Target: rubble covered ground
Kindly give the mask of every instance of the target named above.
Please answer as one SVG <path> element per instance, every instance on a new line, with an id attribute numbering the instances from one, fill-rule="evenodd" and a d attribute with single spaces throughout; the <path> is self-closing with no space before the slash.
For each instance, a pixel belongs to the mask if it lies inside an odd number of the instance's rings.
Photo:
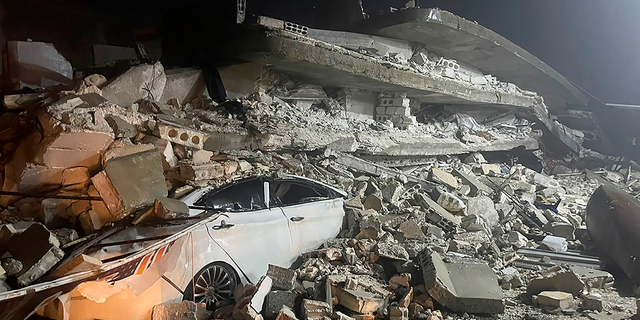
<path id="1" fill-rule="evenodd" d="M 0 202 L 0 303 L 18 293 L 28 297 L 32 287 L 98 269 L 121 256 L 98 245 L 108 232 L 156 222 L 165 226 L 196 219 L 179 199 L 203 187 L 219 187 L 246 177 L 296 175 L 316 180 L 346 192 L 341 232 L 315 250 L 302 253 L 292 266 L 271 265 L 257 283 L 240 280 L 231 299 L 212 307 L 190 301 L 164 303 L 144 311 L 152 320 L 221 319 L 390 320 L 489 319 L 629 319 L 637 313 L 636 284 L 590 239 L 585 216 L 590 197 L 601 186 L 614 186 L 637 198 L 640 193 L 640 170 L 634 162 L 626 163 L 587 149 L 560 159 L 538 147 L 544 133 L 533 127 L 538 120 L 512 108 L 424 103 L 404 92 L 373 91 L 351 88 L 332 88 L 296 78 L 266 64 L 254 64 L 256 79 L 240 80 L 241 68 L 219 74 L 230 95 L 243 82 L 234 98 L 217 99 L 205 85 L 207 74 L 197 69 L 166 70 L 161 62 L 138 63 L 112 79 L 95 72 L 78 72 L 48 43 L 10 40 L 8 48 L 29 48 L 44 66 L 56 69 L 66 87 L 64 91 L 46 81 L 34 84 L 18 69 L 8 69 L 17 87 L 4 95 L 4 111 L 0 117 L 0 162 L 3 174 Z M 381 63 L 437 78 L 450 79 L 482 89 L 529 98 L 546 111 L 542 96 L 469 68 L 419 47 L 409 49 L 407 56 L 342 45 Z M 37 302 L 33 318 L 65 319 L 70 299 Z M 8 52 L 12 65 L 27 64 L 31 58 L 18 49 Z M 308 36 L 338 47 L 328 39 L 334 34 L 311 30 Z M 370 101 L 371 113 L 355 111 L 363 94 Z M 585 134 L 558 124 L 579 142 Z M 90 314 L 91 318 L 102 319 L 101 314 Z"/>

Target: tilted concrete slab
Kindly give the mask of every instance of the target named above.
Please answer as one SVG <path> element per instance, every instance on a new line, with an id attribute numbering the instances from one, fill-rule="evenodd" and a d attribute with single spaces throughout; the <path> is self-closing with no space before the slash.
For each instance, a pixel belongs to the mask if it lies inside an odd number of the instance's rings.
<path id="1" fill-rule="evenodd" d="M 378 92 L 384 91 L 403 92 L 409 96 L 428 103 L 447 104 L 472 104 L 487 107 L 508 107 L 527 112 L 536 113 L 534 109 L 542 107 L 542 102 L 539 96 L 533 96 L 499 93 L 494 90 L 483 89 L 455 80 L 416 72 L 409 67 L 382 61 L 372 57 L 324 42 L 290 32 L 278 30 L 258 30 L 249 31 L 231 43 L 226 43 L 219 53 L 226 56 L 248 61 L 258 61 L 269 65 L 276 71 L 293 76 L 300 80 L 329 87 L 348 87 Z"/>
<path id="2" fill-rule="evenodd" d="M 432 8 L 430 9 L 416 9 L 399 11 L 368 19 L 358 26 L 356 31 L 422 43 L 428 49 L 446 56 L 469 64 L 495 76 L 500 80 L 514 83 L 523 89 L 534 91 L 543 96 L 547 105 L 551 108 L 564 108 L 567 104 L 586 105 L 588 101 L 587 96 L 566 78 L 542 61 L 522 48 L 493 31 L 474 22 L 465 19 L 443 10 Z"/>

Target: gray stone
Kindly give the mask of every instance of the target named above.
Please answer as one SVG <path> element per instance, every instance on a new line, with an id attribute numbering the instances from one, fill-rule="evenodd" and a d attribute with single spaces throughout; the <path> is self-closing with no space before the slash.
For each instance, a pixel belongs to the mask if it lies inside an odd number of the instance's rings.
<path id="1" fill-rule="evenodd" d="M 575 240 L 575 226 L 569 223 L 551 222 L 547 225 L 546 229 L 551 232 L 555 236 L 562 237 L 568 240 Z"/>
<path id="2" fill-rule="evenodd" d="M 114 103 L 123 107 L 127 107 L 142 99 L 146 99 L 157 100 L 161 98 L 167 79 L 162 64 L 158 62 L 152 65 L 146 64 L 133 67 L 107 84 L 103 89 L 102 87 L 103 97 Z"/>
<path id="3" fill-rule="evenodd" d="M 189 103 L 203 94 L 206 88 L 202 71 L 195 69 L 174 69 L 166 71 L 166 83 L 161 96 L 157 98 L 159 102 L 166 103 L 174 98 L 181 104 Z"/>
<path id="4" fill-rule="evenodd" d="M 1 266 L 5 271 L 7 276 L 11 276 L 16 274 L 20 272 L 23 268 L 23 263 L 18 260 L 14 258 L 6 258 L 1 261 Z"/>
<path id="5" fill-rule="evenodd" d="M 205 308 L 191 301 L 183 301 L 179 303 L 173 303 L 165 305 L 157 305 L 153 307 L 152 311 L 151 320 L 205 320 Z"/>
<path id="6" fill-rule="evenodd" d="M 428 224 L 426 228 L 425 233 L 428 235 L 432 235 L 440 239 L 444 239 L 445 235 L 445 233 L 442 228 L 439 227 L 431 224 Z"/>
<path id="7" fill-rule="evenodd" d="M 330 317 L 332 313 L 332 307 L 328 303 L 321 301 L 314 300 L 304 299 L 302 303 L 302 312 L 304 320 L 315 320 L 326 319 Z"/>
<path id="8" fill-rule="evenodd" d="M 486 222 L 481 218 L 474 214 L 466 216 L 461 219 L 461 227 L 465 229 L 466 231 L 473 232 L 477 231 L 488 230 L 488 227 L 486 226 Z"/>
<path id="9" fill-rule="evenodd" d="M 76 240 L 79 238 L 77 231 L 73 229 L 63 228 L 59 229 L 57 229 L 52 231 L 56 236 L 60 242 L 60 246 L 64 246 L 66 244 Z"/>
<path id="10" fill-rule="evenodd" d="M 44 226 L 40 224 L 34 224 L 20 234 L 16 235 L 11 238 L 8 245 L 8 249 L 15 259 L 19 260 L 23 266 L 22 270 L 16 274 L 17 280 L 19 285 L 24 286 L 28 285 L 42 276 L 60 261 L 64 257 L 64 253 L 59 247 L 60 243 L 56 236 L 52 233 Z"/>
<path id="11" fill-rule="evenodd" d="M 443 171 L 440 169 L 433 167 L 430 172 L 429 179 L 433 181 L 447 186 L 454 189 L 457 189 L 458 185 L 457 179 L 454 176 L 447 172 Z"/>
<path id="12" fill-rule="evenodd" d="M 364 202 L 363 205 L 365 209 L 371 209 L 375 210 L 379 212 L 382 210 L 382 201 L 379 196 L 377 196 L 373 194 L 372 194 L 368 196 L 367 197 Z"/>
<path id="13" fill-rule="evenodd" d="M 573 272 L 569 270 L 564 270 L 558 267 L 553 267 L 544 274 L 537 278 L 531 280 L 527 288 L 527 294 L 537 294 L 543 291 L 559 291 L 568 292 L 574 295 L 580 295 L 585 288 L 585 283 Z"/>
<path id="14" fill-rule="evenodd" d="M 154 215 L 162 219 L 174 219 L 188 216 L 189 210 L 188 206 L 183 202 L 179 200 L 165 197 L 160 197 L 155 200 L 154 205 Z"/>
<path id="15" fill-rule="evenodd" d="M 401 245 L 397 244 L 387 241 L 387 242 L 383 241 L 379 241 L 376 247 L 376 253 L 381 257 L 397 260 L 409 260 L 409 255 L 407 251 Z"/>
<path id="16" fill-rule="evenodd" d="M 423 193 L 417 192 L 419 193 L 414 194 L 414 199 L 423 209 L 427 210 L 426 218 L 432 223 L 446 231 L 451 231 L 460 225 L 460 218 L 455 216 L 443 208 L 429 197 L 429 196 Z"/>
<path id="17" fill-rule="evenodd" d="M 382 190 L 383 199 L 388 202 L 394 205 L 396 205 L 400 199 L 400 197 L 404 192 L 404 188 L 402 184 L 396 181 L 394 181 L 391 183 Z"/>
<path id="18" fill-rule="evenodd" d="M 585 310 L 592 310 L 599 311 L 599 312 L 603 311 L 603 303 L 602 298 L 600 295 L 594 294 L 590 294 L 585 296 L 582 298 L 581 308 Z"/>
<path id="19" fill-rule="evenodd" d="M 267 319 L 271 319 L 276 317 L 283 306 L 290 307 L 293 311 L 301 303 L 303 296 L 300 292 L 294 291 L 284 291 L 276 290 L 268 293 L 265 299 L 264 313 Z"/>
<path id="20" fill-rule="evenodd" d="M 573 297 L 571 293 L 564 292 L 558 291 L 544 291 L 539 293 L 537 297 L 537 301 L 538 305 L 542 306 L 546 306 L 555 308 L 559 308 L 562 310 L 566 310 L 570 309 L 574 307 L 573 302 Z"/>
<path id="21" fill-rule="evenodd" d="M 504 312 L 503 292 L 498 285 L 498 278 L 491 268 L 485 263 L 476 259 L 456 257 L 451 255 L 442 256 L 435 252 L 427 249 L 420 254 L 419 261 L 422 268 L 426 288 L 431 297 L 443 306 L 456 312 L 481 313 L 488 314 Z"/>
<path id="22" fill-rule="evenodd" d="M 596 270 L 584 267 L 578 266 L 571 266 L 570 269 L 582 281 L 590 288 L 603 289 L 609 286 L 613 286 L 614 279 L 613 275 L 605 271 L 600 270 Z"/>
<path id="23" fill-rule="evenodd" d="M 132 138 L 136 136 L 138 132 L 136 128 L 130 123 L 126 121 L 120 117 L 113 115 L 108 115 L 105 119 L 109 125 L 113 130 L 116 137 L 119 138 Z"/>
<path id="24" fill-rule="evenodd" d="M 416 240 L 425 239 L 426 237 L 422 230 L 421 229 L 416 222 L 412 220 L 409 220 L 404 222 L 399 226 L 398 231 L 400 231 L 405 239 Z"/>
<path id="25" fill-rule="evenodd" d="M 500 219 L 498 213 L 495 208 L 494 203 L 489 197 L 483 196 L 478 197 L 469 199 L 467 203 L 467 215 L 476 215 L 483 218 L 486 222 L 489 228 L 492 228 L 499 224 Z"/>
<path id="26" fill-rule="evenodd" d="M 268 268 L 267 274 L 273 281 L 272 285 L 274 289 L 281 290 L 293 290 L 295 286 L 296 282 L 296 271 L 270 264 Z"/>
<path id="27" fill-rule="evenodd" d="M 73 69 L 71 64 L 56 49 L 53 44 L 49 43 L 30 41 L 8 41 L 6 44 L 6 49 L 8 64 L 11 68 L 4 70 L 10 80 L 9 86 L 7 90 L 19 90 L 24 88 L 39 89 L 51 89 L 70 88 L 73 84 Z"/>
<path id="28" fill-rule="evenodd" d="M 124 213 L 126 214 L 148 205 L 153 204 L 156 199 L 167 197 L 168 192 L 163 170 L 160 153 L 154 148 L 146 151 L 115 158 L 109 159 L 106 164 L 105 170 L 124 206 Z"/>
<path id="29" fill-rule="evenodd" d="M 528 239 L 518 231 L 511 231 L 507 233 L 507 242 L 517 248 L 521 248 L 526 246 L 528 242 Z"/>

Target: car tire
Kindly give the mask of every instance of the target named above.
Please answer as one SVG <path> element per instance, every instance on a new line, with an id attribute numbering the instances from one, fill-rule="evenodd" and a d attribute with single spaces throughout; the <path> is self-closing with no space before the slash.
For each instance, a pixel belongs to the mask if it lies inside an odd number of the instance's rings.
<path id="1" fill-rule="evenodd" d="M 184 292 L 183 300 L 193 301 L 197 303 L 206 303 L 207 310 L 214 310 L 219 307 L 225 306 L 234 302 L 234 293 L 236 286 L 239 282 L 239 277 L 233 268 L 229 265 L 223 262 L 213 262 L 202 268 L 189 283 Z"/>

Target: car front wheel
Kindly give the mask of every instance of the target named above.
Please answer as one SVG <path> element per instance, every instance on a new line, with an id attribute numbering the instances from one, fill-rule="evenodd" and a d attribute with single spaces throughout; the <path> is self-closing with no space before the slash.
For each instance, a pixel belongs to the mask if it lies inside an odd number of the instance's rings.
<path id="1" fill-rule="evenodd" d="M 205 303 L 208 310 L 213 310 L 218 307 L 224 306 L 230 304 L 234 298 L 233 294 L 237 283 L 237 277 L 235 272 L 232 267 L 225 263 L 215 262 L 206 266 L 200 270 L 189 284 L 184 294 L 184 300 L 193 301 L 197 303 Z"/>

